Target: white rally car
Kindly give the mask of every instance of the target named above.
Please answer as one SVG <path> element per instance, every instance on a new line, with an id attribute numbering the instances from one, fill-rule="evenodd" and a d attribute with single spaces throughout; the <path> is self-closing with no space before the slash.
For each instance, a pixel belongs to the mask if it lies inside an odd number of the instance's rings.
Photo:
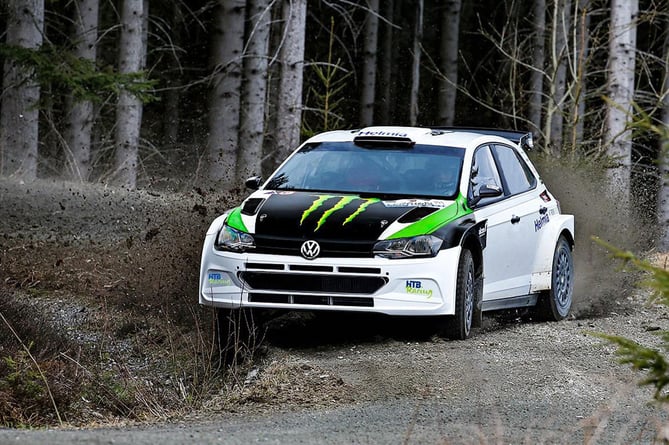
<path id="1" fill-rule="evenodd" d="M 454 128 L 374 127 L 351 131 L 330 131 L 308 139 L 265 182 L 256 176 L 245 183 L 255 191 L 238 206 L 215 219 L 206 234 L 201 263 L 199 302 L 227 314 L 246 308 L 324 310 L 372 312 L 394 315 L 449 316 L 444 322 L 448 336 L 457 339 L 466 339 L 484 311 L 529 307 L 544 319 L 561 320 L 568 315 L 572 301 L 574 274 L 572 252 L 574 245 L 574 217 L 561 213 L 559 203 L 548 190 L 522 148 L 532 147 L 531 134 L 512 131 Z"/>

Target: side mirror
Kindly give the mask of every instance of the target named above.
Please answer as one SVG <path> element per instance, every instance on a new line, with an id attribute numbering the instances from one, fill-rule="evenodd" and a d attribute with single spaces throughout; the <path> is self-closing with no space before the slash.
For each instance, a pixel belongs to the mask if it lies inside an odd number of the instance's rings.
<path id="1" fill-rule="evenodd" d="M 501 196 L 503 193 L 502 189 L 498 186 L 494 184 L 483 184 L 479 187 L 474 189 L 473 193 L 473 197 L 469 200 L 468 205 L 471 207 L 475 205 L 483 198 L 491 198 Z"/>
<path id="2" fill-rule="evenodd" d="M 478 198 L 484 198 L 497 197 L 503 194 L 502 190 L 499 186 L 492 184 L 483 184 L 478 191 Z"/>
<path id="3" fill-rule="evenodd" d="M 259 176 L 255 176 L 248 178 L 245 182 L 245 186 L 250 189 L 254 190 L 258 190 L 262 183 L 262 178 Z"/>

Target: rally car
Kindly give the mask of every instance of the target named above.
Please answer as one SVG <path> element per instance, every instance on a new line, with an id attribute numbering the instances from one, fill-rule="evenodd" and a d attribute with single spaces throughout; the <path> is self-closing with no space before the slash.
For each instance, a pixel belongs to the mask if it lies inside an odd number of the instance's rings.
<path id="1" fill-rule="evenodd" d="M 527 308 L 545 319 L 560 320 L 568 316 L 572 302 L 574 275 L 572 253 L 574 246 L 574 216 L 561 213 L 559 203 L 547 188 L 524 151 L 532 146 L 531 133 L 468 128 L 372 127 L 349 131 L 331 131 L 312 137 L 295 150 L 266 181 L 256 176 L 245 182 L 254 192 L 240 204 L 214 220 L 207 232 L 202 254 L 198 302 L 229 312 L 247 308 L 323 311 L 355 311 L 407 316 L 443 316 L 447 335 L 455 339 L 467 339 L 484 311 Z"/>

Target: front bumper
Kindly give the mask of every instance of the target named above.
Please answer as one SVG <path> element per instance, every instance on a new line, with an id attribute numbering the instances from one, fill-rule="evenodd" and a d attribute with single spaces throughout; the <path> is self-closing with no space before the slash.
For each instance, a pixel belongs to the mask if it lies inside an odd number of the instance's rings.
<path id="1" fill-rule="evenodd" d="M 454 314 L 457 270 L 461 247 L 456 247 L 442 251 L 434 258 L 400 259 L 395 260 L 380 258 L 320 258 L 308 260 L 295 256 L 224 252 L 213 249 L 215 234 L 207 234 L 202 254 L 199 289 L 199 302 L 203 305 L 228 308 L 250 307 L 282 309 L 327 310 L 383 313 L 390 315 L 441 315 Z"/>

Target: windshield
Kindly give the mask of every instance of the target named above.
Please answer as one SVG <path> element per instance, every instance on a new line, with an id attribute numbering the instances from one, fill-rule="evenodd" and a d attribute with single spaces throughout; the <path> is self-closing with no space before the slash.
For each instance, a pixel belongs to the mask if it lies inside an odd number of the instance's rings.
<path id="1" fill-rule="evenodd" d="M 364 194 L 422 196 L 449 198 L 454 198 L 457 194 L 464 153 L 463 149 L 449 147 L 426 145 L 417 145 L 401 148 L 369 148 L 358 146 L 351 142 L 324 142 L 304 146 L 272 176 L 265 188 L 269 190 L 294 190 Z"/>

